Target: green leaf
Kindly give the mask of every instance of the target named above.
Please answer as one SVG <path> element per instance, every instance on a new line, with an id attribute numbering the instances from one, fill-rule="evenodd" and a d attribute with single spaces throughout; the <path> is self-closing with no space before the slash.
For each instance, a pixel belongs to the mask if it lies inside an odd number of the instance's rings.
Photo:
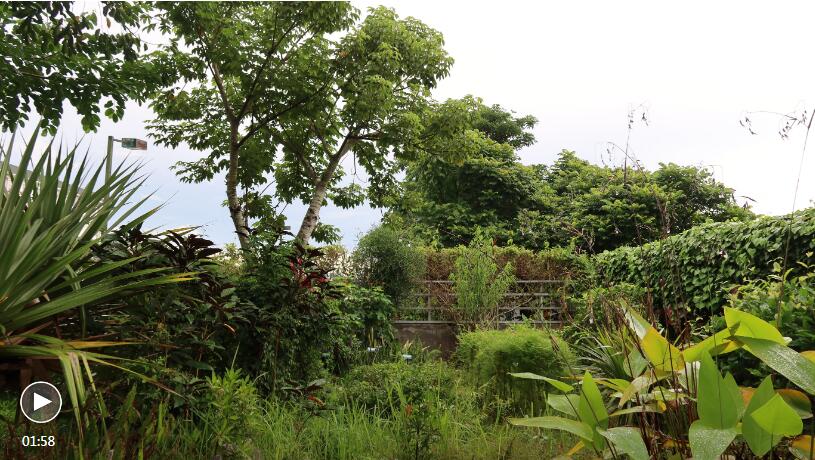
<path id="1" fill-rule="evenodd" d="M 730 328 L 719 331 L 715 334 L 710 336 L 698 343 L 683 350 L 682 353 L 686 362 L 701 361 L 702 354 L 706 352 L 713 356 L 728 353 L 741 347 L 737 342 L 730 340 L 733 334 Z"/>
<path id="2" fill-rule="evenodd" d="M 736 412 L 736 419 L 740 420 L 744 412 L 745 408 L 741 392 L 734 378 L 731 373 L 727 373 L 723 381 L 725 390 L 729 393 L 729 397 L 733 402 Z"/>
<path id="3" fill-rule="evenodd" d="M 637 394 L 648 388 L 658 380 L 653 377 L 651 371 L 648 374 L 640 376 L 632 380 L 622 393 L 617 407 L 621 407 Z"/>
<path id="4" fill-rule="evenodd" d="M 697 411 L 700 419 L 707 427 L 723 429 L 735 427 L 738 421 L 738 407 L 743 404 L 737 385 L 733 391 L 730 383 L 725 382 L 709 354 L 703 353 L 701 362 L 697 392 Z"/>
<path id="5" fill-rule="evenodd" d="M 635 333 L 640 340 L 644 338 L 649 329 L 653 329 L 653 326 L 627 304 L 623 304 L 622 306 L 625 319 L 629 326 Z"/>
<path id="6" fill-rule="evenodd" d="M 580 396 L 576 394 L 556 395 L 550 394 L 547 399 L 547 404 L 554 409 L 560 412 L 578 418 L 577 409 L 579 404 Z"/>
<path id="7" fill-rule="evenodd" d="M 785 346 L 787 343 L 782 334 L 773 326 L 769 323 L 749 313 L 724 306 L 724 314 L 726 322 L 729 328 L 734 328 L 733 335 L 737 336 L 748 337 L 772 341 Z"/>
<path id="8" fill-rule="evenodd" d="M 579 402 L 577 407 L 579 419 L 593 429 L 598 427 L 604 429 L 608 427 L 608 414 L 603 401 L 602 396 L 597 386 L 589 372 L 586 372 L 583 377 L 582 382 Z M 604 438 L 595 432 L 593 439 L 588 440 L 596 450 L 602 450 L 605 446 Z"/>
<path id="9" fill-rule="evenodd" d="M 559 390 L 566 392 L 570 392 L 574 390 L 574 387 L 564 382 L 558 380 L 532 373 L 528 372 L 524 372 L 520 373 L 508 373 L 513 377 L 522 379 L 537 380 L 544 381 L 550 384 Z"/>
<path id="10" fill-rule="evenodd" d="M 631 427 L 617 427 L 606 430 L 598 428 L 597 431 L 604 437 L 609 440 L 620 453 L 628 454 L 634 460 L 649 460 L 650 457 L 639 429 Z"/>
<path id="11" fill-rule="evenodd" d="M 655 328 L 651 327 L 646 332 L 640 343 L 644 353 L 648 359 L 658 370 L 667 371 L 678 371 L 683 369 L 685 365 L 684 359 L 681 352 L 658 333 Z"/>
<path id="12" fill-rule="evenodd" d="M 735 338 L 743 343 L 748 351 L 777 372 L 811 395 L 815 395 L 815 363 L 786 346 L 772 341 L 740 336 Z"/>
<path id="13" fill-rule="evenodd" d="M 803 425 L 802 421 L 793 408 L 788 405 L 780 395 L 775 394 L 771 399 L 750 415 L 759 426 L 774 437 L 784 437 L 795 436 L 801 433 L 803 429 Z"/>
<path id="14" fill-rule="evenodd" d="M 774 445 L 772 435 L 765 430 L 753 419 L 752 414 L 772 398 L 775 394 L 772 383 L 771 377 L 767 376 L 753 393 L 744 415 L 742 425 L 742 434 L 750 449 L 756 456 L 761 457 L 765 455 Z"/>
<path id="15" fill-rule="evenodd" d="M 729 446 L 735 438 L 738 433 L 736 427 L 724 428 L 718 428 L 709 426 L 700 420 L 696 420 L 691 426 L 689 432 L 689 440 L 694 460 L 719 460 L 720 456 Z"/>
<path id="16" fill-rule="evenodd" d="M 544 417 L 522 418 L 509 418 L 508 422 L 513 425 L 561 430 L 569 432 L 589 442 L 592 442 L 594 435 L 592 427 L 584 423 L 575 420 L 554 416 L 542 416 Z"/>

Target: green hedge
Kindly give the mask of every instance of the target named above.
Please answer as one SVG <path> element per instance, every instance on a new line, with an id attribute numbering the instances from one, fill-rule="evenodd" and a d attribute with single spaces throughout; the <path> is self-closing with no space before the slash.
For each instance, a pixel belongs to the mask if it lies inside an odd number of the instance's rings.
<path id="1" fill-rule="evenodd" d="M 455 357 L 458 363 L 467 370 L 473 382 L 484 388 L 486 395 L 506 402 L 516 414 L 540 413 L 545 407 L 544 393 L 546 389 L 541 382 L 513 378 L 508 372 L 530 372 L 553 378 L 558 378 L 569 374 L 574 358 L 567 344 L 555 332 L 535 328 L 523 324 L 502 330 L 479 330 L 461 333 L 458 337 L 459 342 Z"/>
<path id="2" fill-rule="evenodd" d="M 753 279 L 765 278 L 773 272 L 774 264 L 783 261 L 789 232 L 788 268 L 799 270 L 802 264 L 815 264 L 815 208 L 809 208 L 787 216 L 763 217 L 744 222 L 707 223 L 666 239 L 637 247 L 625 247 L 600 254 L 594 259 L 599 279 L 604 285 L 625 282 L 643 286 L 650 290 L 655 305 L 675 307 L 682 304 L 701 314 L 705 310 L 711 313 L 718 313 L 734 285 Z"/>

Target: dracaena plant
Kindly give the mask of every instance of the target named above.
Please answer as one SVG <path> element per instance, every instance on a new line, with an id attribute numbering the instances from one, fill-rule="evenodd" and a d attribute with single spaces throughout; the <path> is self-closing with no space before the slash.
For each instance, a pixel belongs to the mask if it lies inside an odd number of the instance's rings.
<path id="1" fill-rule="evenodd" d="M 731 308 L 725 308 L 726 328 L 695 344 L 680 348 L 671 343 L 633 309 L 623 305 L 622 314 L 627 325 L 637 338 L 636 346 L 626 357 L 631 367 L 645 370 L 631 379 L 595 378 L 587 371 L 575 385 L 529 373 L 512 374 L 519 378 L 543 380 L 562 393 L 548 395 L 547 402 L 550 408 L 567 415 L 509 419 L 515 425 L 564 430 L 576 435 L 580 440 L 570 453 L 586 448 L 617 458 L 627 455 L 634 459 L 662 458 L 669 453 L 698 460 L 716 460 L 727 452 L 739 458 L 761 458 L 771 452 L 787 451 L 795 458 L 811 460 L 814 456 L 812 435 L 802 435 L 804 420 L 812 417 L 811 398 L 815 393 L 815 351 L 798 352 L 788 347 L 789 341 L 774 326 L 751 314 Z M 771 375 L 766 376 L 758 388 L 740 387 L 730 373 L 722 376 L 713 358 L 738 350 L 751 353 L 798 388 L 774 389 Z"/>
<path id="2" fill-rule="evenodd" d="M 55 148 L 51 140 L 35 161 L 34 150 L 38 140 L 36 131 L 23 149 L 18 169 L 10 164 L 14 140 L 13 134 L 7 148 L 0 147 L 0 243 L 0 359 L 58 360 L 64 373 L 67 393 L 74 408 L 82 407 L 86 396 L 85 382 L 91 378 L 90 362 L 113 365 L 113 356 L 90 350 L 99 347 L 117 345 L 113 342 L 88 339 L 85 335 L 86 312 L 105 300 L 110 300 L 127 292 L 192 279 L 188 273 L 165 274 L 163 267 L 115 274 L 116 269 L 135 262 L 138 256 L 108 263 L 91 257 L 91 248 L 101 240 L 107 228 L 138 225 L 157 210 L 137 213 L 146 198 L 130 203 L 145 178 L 139 175 L 139 165 L 117 165 L 108 179 L 104 179 L 104 164 L 91 168 L 87 155 L 79 156 L 76 146 L 70 149 Z M 66 326 L 67 322 L 80 323 L 79 329 L 72 339 L 55 337 L 56 328 Z M 74 410 L 77 423 L 81 422 L 79 411 Z"/>

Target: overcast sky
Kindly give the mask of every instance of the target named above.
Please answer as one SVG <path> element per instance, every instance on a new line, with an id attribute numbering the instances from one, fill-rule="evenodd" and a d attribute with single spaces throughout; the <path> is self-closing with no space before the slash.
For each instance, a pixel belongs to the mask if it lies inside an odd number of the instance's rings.
<path id="1" fill-rule="evenodd" d="M 523 163 L 551 163 L 560 150 L 567 149 L 592 162 L 622 161 L 620 156 L 610 159 L 606 153 L 607 142 L 626 143 L 627 114 L 632 107 L 644 106 L 650 124 L 636 123 L 631 134 L 631 149 L 648 169 L 665 162 L 711 167 L 717 179 L 736 189 L 736 195 L 755 199 L 754 210 L 767 215 L 791 212 L 804 132 L 801 128 L 784 141 L 777 135 L 782 119 L 773 114 L 752 113 L 754 136 L 738 124 L 751 111 L 798 112 L 815 106 L 815 62 L 812 58 L 811 18 L 815 17 L 815 2 L 678 2 L 671 8 L 664 2 L 508 2 L 444 2 L 438 1 L 383 2 L 401 15 L 417 17 L 444 34 L 447 51 L 456 59 L 451 73 L 433 93 L 438 100 L 472 94 L 520 113 L 538 117 L 537 144 L 520 152 Z M 203 225 L 203 232 L 220 244 L 235 240 L 224 201 L 224 187 L 221 178 L 206 184 L 181 184 L 168 167 L 177 161 L 194 160 L 202 155 L 183 148 L 172 150 L 151 145 L 148 151 L 134 154 L 148 160 L 147 171 L 153 173 L 147 188 L 157 190 L 155 203 L 167 201 L 166 206 L 150 223 L 170 228 L 190 224 Z M 99 131 L 84 138 L 92 154 L 102 159 L 107 135 L 146 138 L 144 121 L 152 116 L 148 108 L 130 104 L 124 120 L 115 124 L 105 119 Z M 329 207 L 322 210 L 322 221 L 341 227 L 345 246 L 354 246 L 358 236 L 379 221 L 381 211 L 368 208 L 345 210 Z M 796 208 L 811 206 L 815 195 L 815 159 L 809 155 L 803 166 Z M 68 142 L 83 136 L 78 120 L 69 110 L 60 133 Z M 306 207 L 294 204 L 285 210 L 291 226 L 297 229 Z M 354 3 L 361 9 L 384 3 Z M 118 149 L 115 156 L 122 159 L 126 152 Z"/>

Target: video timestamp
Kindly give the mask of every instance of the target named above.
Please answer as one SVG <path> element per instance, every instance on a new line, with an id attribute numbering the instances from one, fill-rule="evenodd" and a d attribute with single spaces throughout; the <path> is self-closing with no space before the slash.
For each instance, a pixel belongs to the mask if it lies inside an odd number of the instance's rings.
<path id="1" fill-rule="evenodd" d="M 21 443 L 23 447 L 51 447 L 55 446 L 55 436 L 51 435 L 25 435 L 21 437 Z"/>

